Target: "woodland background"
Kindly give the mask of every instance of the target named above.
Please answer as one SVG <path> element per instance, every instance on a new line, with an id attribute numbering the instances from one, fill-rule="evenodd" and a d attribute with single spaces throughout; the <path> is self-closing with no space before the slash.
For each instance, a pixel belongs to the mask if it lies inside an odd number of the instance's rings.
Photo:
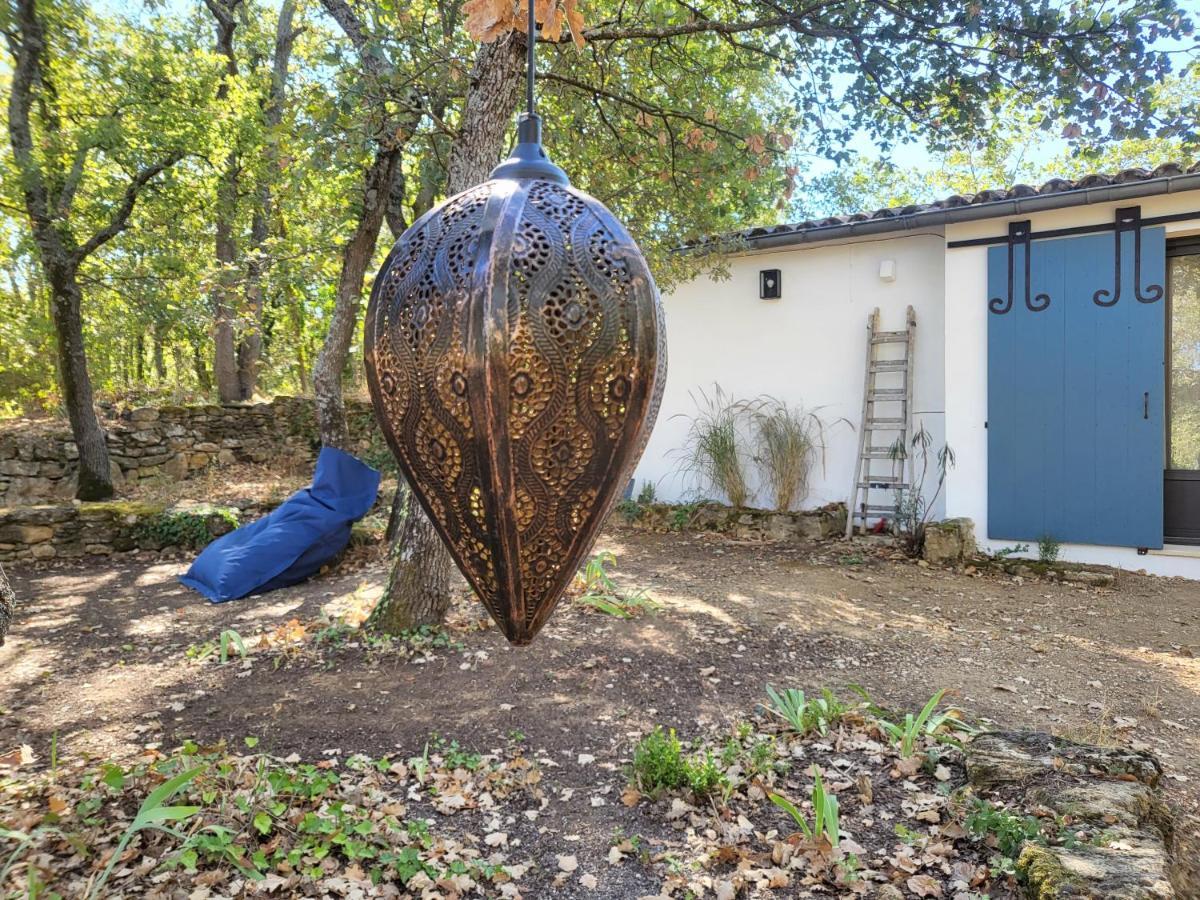
<path id="1" fill-rule="evenodd" d="M 105 404 L 309 394 L 339 293 L 357 301 L 396 235 L 447 194 L 472 85 L 501 45 L 525 40 L 491 15 L 491 0 L 473 3 L 323 0 L 88 3 L 42 0 L 35 10 L 44 46 L 26 84 L 31 147 L 24 162 L 9 140 L 0 150 L 0 416 L 62 414 L 64 400 L 53 313 L 53 274 L 42 265 L 24 191 L 30 167 L 41 173 L 50 228 L 76 246 L 82 347 L 95 397 Z M 663 288 L 720 260 L 671 253 L 682 242 L 747 226 L 922 200 L 1039 179 L 1189 158 L 1194 150 L 1200 89 L 1186 4 L 1156 3 L 719 3 L 642 2 L 554 8 L 541 40 L 539 102 L 552 155 L 581 186 L 613 209 L 644 247 Z M 0 91 L 10 101 L 31 2 L 0 7 L 8 47 Z M 340 364 L 352 387 L 361 385 L 360 339 L 355 331 Z M 921 147 L 920 168 L 889 162 L 894 147 Z M 502 151 L 515 104 L 500 114 Z M 11 131 L 13 106 L 6 103 L 4 131 Z"/>

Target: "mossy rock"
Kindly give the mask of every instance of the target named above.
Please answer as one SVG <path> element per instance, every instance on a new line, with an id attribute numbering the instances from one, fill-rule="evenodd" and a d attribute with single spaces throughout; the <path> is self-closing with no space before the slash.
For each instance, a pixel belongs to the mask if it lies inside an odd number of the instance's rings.
<path id="1" fill-rule="evenodd" d="M 1081 883 L 1071 875 L 1052 849 L 1029 843 L 1022 851 L 1017 863 L 1017 871 L 1027 884 L 1027 895 L 1034 900 L 1050 900 L 1081 895 Z"/>
<path id="2" fill-rule="evenodd" d="M 120 519 L 131 517 L 139 519 L 161 514 L 167 509 L 164 505 L 135 501 L 103 501 L 97 502 L 82 503 L 79 507 L 78 512 L 80 518 L 89 519 L 109 518 Z"/>
<path id="3" fill-rule="evenodd" d="M 1036 900 L 1058 900 L 1062 898 L 1090 898 L 1094 900 L 1168 900 L 1177 896 L 1170 884 L 1167 854 L 1161 840 L 1155 835 L 1139 831 L 1118 828 L 1109 833 L 1108 841 L 1102 846 L 1079 845 L 1075 847 L 1026 845 L 1018 859 L 1017 870 L 1026 883 L 1028 896 Z"/>

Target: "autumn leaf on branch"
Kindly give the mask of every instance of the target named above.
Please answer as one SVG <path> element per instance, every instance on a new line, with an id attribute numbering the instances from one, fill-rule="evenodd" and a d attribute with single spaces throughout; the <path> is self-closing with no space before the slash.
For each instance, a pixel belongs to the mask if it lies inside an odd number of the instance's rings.
<path id="1" fill-rule="evenodd" d="M 509 0 L 469 0 L 463 6 L 467 31 L 473 39 L 485 43 L 490 43 L 512 30 L 515 25 L 514 4 Z"/>
<path id="2" fill-rule="evenodd" d="M 586 42 L 583 34 L 584 26 L 584 18 L 578 7 L 577 0 L 564 0 L 564 9 L 573 40 L 578 49 L 583 49 Z"/>
<path id="3" fill-rule="evenodd" d="M 490 43 L 514 30 L 523 33 L 527 31 L 526 4 L 520 0 L 468 0 L 462 8 L 466 18 L 466 28 L 472 38 L 483 43 Z M 582 49 L 586 42 L 583 33 L 585 25 L 583 16 L 576 0 L 534 0 L 534 14 L 536 22 L 541 25 L 541 38 L 550 42 L 559 42 L 562 38 L 564 23 L 570 28 L 572 39 L 577 47 Z"/>

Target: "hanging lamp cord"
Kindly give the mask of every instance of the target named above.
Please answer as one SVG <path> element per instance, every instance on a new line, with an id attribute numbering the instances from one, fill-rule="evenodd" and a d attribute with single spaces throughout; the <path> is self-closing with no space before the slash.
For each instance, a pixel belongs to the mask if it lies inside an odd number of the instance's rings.
<path id="1" fill-rule="evenodd" d="M 537 37 L 534 0 L 528 0 L 527 53 L 526 93 L 527 113 L 532 117 L 535 113 L 534 93 L 535 77 L 535 48 Z"/>

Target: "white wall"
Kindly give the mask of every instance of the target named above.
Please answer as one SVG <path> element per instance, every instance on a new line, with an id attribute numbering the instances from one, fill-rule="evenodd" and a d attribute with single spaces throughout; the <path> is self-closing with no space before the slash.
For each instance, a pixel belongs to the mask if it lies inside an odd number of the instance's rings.
<path id="1" fill-rule="evenodd" d="M 987 506 L 987 443 L 985 425 L 987 409 L 987 360 L 986 247 L 946 249 L 944 282 L 946 343 L 945 382 L 946 439 L 957 455 L 957 465 L 947 479 L 946 515 L 971 517 L 981 544 L 992 551 L 1013 542 L 986 540 Z M 946 242 L 1004 235 L 1009 221 L 1031 219 L 1033 231 L 1113 222 L 1116 207 L 1139 204 L 1145 218 L 1200 209 L 1200 191 L 1114 203 L 1108 203 L 946 226 Z M 1200 555 L 1177 556 L 1170 551 L 1139 556 L 1135 549 L 1066 544 L 1061 557 L 1071 561 L 1110 565 L 1155 573 L 1200 578 Z M 1167 238 L 1200 231 L 1200 219 L 1167 226 Z"/>
<path id="2" fill-rule="evenodd" d="M 714 382 L 738 399 L 750 399 L 763 394 L 816 410 L 827 425 L 826 469 L 814 471 L 805 508 L 848 499 L 861 416 L 867 317 L 878 306 L 883 330 L 902 330 L 908 304 L 916 310 L 914 425 L 923 421 L 940 448 L 943 439 L 944 379 L 943 238 L 938 230 L 916 234 L 747 255 L 730 260 L 732 278 L 717 283 L 704 277 L 680 286 L 665 298 L 669 362 L 663 406 L 650 441 L 635 474 L 638 489 L 647 480 L 654 482 L 659 499 L 678 501 L 699 495 L 678 470 L 678 455 L 696 406 L 691 395 L 702 389 L 711 394 Z M 782 270 L 782 300 L 759 300 L 758 271 L 773 268 Z M 887 283 L 878 277 L 881 261 L 895 261 L 895 280 Z M 760 491 L 758 504 L 769 505 L 768 495 Z M 854 424 L 837 423 L 843 417 Z"/>

